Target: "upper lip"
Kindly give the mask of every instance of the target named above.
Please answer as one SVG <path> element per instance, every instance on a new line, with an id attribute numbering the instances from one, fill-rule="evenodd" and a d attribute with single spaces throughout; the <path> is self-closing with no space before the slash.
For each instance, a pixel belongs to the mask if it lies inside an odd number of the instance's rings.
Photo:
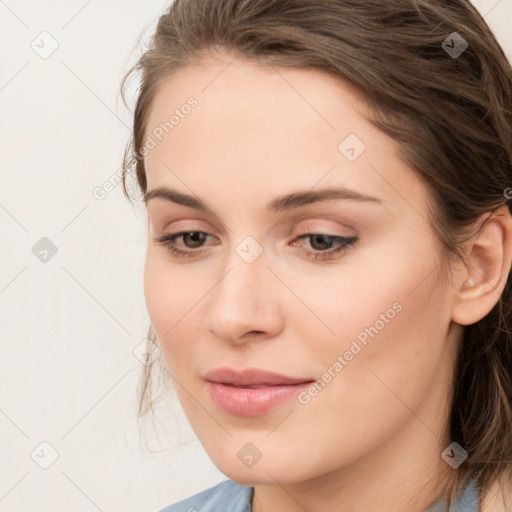
<path id="1" fill-rule="evenodd" d="M 229 368 L 217 368 L 204 373 L 204 379 L 208 381 L 236 386 L 265 385 L 273 386 L 274 385 L 290 385 L 312 381 L 314 379 L 308 378 L 298 378 L 284 375 L 255 368 L 250 368 L 242 370 L 236 370 Z"/>

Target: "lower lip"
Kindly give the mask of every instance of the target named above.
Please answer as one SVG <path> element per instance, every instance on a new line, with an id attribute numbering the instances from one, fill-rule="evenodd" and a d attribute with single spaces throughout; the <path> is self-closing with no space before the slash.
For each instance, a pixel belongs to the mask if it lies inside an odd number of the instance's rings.
<path id="1" fill-rule="evenodd" d="M 308 382 L 291 385 L 279 385 L 257 388 L 247 388 L 231 386 L 219 383 L 211 382 L 207 382 L 210 395 L 215 404 L 223 411 L 233 415 L 246 417 L 257 416 L 264 414 L 278 405 L 291 398 L 298 395 L 302 390 L 310 386 L 312 382 Z"/>

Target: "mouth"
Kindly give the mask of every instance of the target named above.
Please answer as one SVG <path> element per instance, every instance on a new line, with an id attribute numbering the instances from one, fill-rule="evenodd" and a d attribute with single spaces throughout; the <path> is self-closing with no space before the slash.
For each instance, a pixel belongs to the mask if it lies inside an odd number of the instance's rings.
<path id="1" fill-rule="evenodd" d="M 315 379 L 309 378 L 294 377 L 252 368 L 241 371 L 237 371 L 229 368 L 219 368 L 208 372 L 203 377 L 206 382 L 212 400 L 218 408 L 231 415 L 249 417 L 262 415 L 295 396 L 302 390 L 313 383 Z"/>
<path id="2" fill-rule="evenodd" d="M 228 368 L 219 368 L 206 372 L 204 376 L 205 380 L 212 382 L 239 387 L 263 387 L 283 385 L 291 385 L 314 381 L 314 379 L 308 378 L 293 377 L 254 368 L 250 368 L 240 371 Z"/>

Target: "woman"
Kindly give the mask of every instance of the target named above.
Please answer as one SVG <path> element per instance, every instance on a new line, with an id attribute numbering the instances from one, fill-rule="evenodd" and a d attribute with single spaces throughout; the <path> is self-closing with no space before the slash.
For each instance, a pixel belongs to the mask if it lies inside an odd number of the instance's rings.
<path id="1" fill-rule="evenodd" d="M 160 19 L 149 49 L 135 66 L 142 76 L 134 117 L 133 136 L 125 156 L 125 170 L 133 165 L 147 211 L 149 231 L 143 286 L 151 322 L 148 351 L 162 351 L 163 363 L 194 432 L 217 467 L 228 477 L 225 482 L 170 507 L 164 511 L 375 511 L 509 511 L 512 474 L 512 308 L 510 274 L 512 258 L 512 78 L 510 65 L 482 17 L 467 1 L 385 0 L 177 0 Z M 148 410 L 151 375 L 158 363 L 146 367 L 140 405 L 141 415 Z"/>

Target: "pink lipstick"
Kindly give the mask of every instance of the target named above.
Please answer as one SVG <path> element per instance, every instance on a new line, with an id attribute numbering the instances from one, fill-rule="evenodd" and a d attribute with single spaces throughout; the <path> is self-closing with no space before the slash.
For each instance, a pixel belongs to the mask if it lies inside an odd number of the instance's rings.
<path id="1" fill-rule="evenodd" d="M 249 417 L 262 415 L 287 400 L 295 396 L 315 381 L 310 378 L 298 378 L 252 368 L 239 371 L 228 368 L 218 368 L 207 372 L 204 376 L 211 397 L 214 403 L 223 411 L 233 415 Z"/>

